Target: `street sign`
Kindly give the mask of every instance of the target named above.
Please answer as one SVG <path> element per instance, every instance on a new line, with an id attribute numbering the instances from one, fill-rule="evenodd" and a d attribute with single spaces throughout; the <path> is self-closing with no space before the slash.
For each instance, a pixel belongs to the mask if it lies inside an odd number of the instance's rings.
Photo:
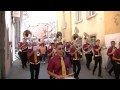
<path id="1" fill-rule="evenodd" d="M 20 17 L 20 11 L 13 11 L 13 17 Z"/>

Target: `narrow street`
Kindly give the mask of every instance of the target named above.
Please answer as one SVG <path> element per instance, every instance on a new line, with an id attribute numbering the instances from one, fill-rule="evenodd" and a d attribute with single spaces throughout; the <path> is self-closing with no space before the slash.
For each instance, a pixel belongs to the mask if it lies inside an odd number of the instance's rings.
<path id="1" fill-rule="evenodd" d="M 44 60 L 44 55 L 50 53 L 52 54 L 47 56 L 49 57 L 53 57 L 55 53 L 60 54 L 59 50 L 63 50 L 63 48 L 57 48 L 55 47 L 58 42 L 62 42 L 64 46 L 65 50 L 63 51 L 67 52 L 70 51 L 70 55 L 74 50 L 79 50 L 72 54 L 72 59 L 79 59 L 79 54 L 80 56 L 79 49 L 83 49 L 81 51 L 84 55 L 83 59 L 85 59 L 85 56 L 86 52 L 90 54 L 89 51 L 93 50 L 93 55 L 91 55 L 99 58 L 92 58 L 99 61 L 100 65 L 100 67 L 102 67 L 102 78 L 98 77 L 98 65 L 94 76 L 93 77 L 92 72 L 94 65 L 94 59 L 92 62 L 90 68 L 92 70 L 88 70 L 86 66 L 86 60 L 81 60 L 81 68 L 79 76 L 79 79 L 115 79 L 114 74 L 110 73 L 112 76 L 109 75 L 105 69 L 105 66 L 108 60 L 108 56 L 109 57 L 114 59 L 116 64 L 115 64 L 113 68 L 114 68 L 115 76 L 118 76 L 118 80 L 120 75 L 119 71 L 120 68 L 118 67 L 120 58 L 120 15 L 120 11 L 0 11 L 0 36 L 1 40 L 0 45 L 0 79 L 31 79 L 30 68 L 28 64 L 26 69 L 22 69 L 22 64 L 24 68 L 24 62 L 25 64 L 27 59 L 29 55 L 32 58 L 29 58 L 30 62 L 34 64 L 40 61 L 37 59 L 29 52 L 36 51 L 38 52 L 35 56 L 39 54 L 41 55 Z M 39 79 L 50 79 L 47 70 L 48 63 L 44 64 L 40 65 Z M 17 52 L 20 51 L 23 53 L 19 53 L 19 57 L 23 60 L 23 64 L 21 61 L 16 59 L 16 52 Z M 100 56 L 102 56 L 102 66 L 101 65 L 101 60 Z M 31 65 L 31 68 L 35 67 Z M 88 59 L 91 57 L 87 57 Z M 13 63 L 11 62 L 14 61 Z"/>
<path id="2" fill-rule="evenodd" d="M 21 66 L 21 64 L 19 60 L 15 60 L 17 61 L 14 61 L 11 71 L 8 77 L 6 78 L 9 79 L 30 79 L 30 74 L 29 67 L 25 68 L 27 69 L 22 69 Z M 101 78 L 97 77 L 98 70 L 97 72 L 97 69 L 94 76 L 92 75 L 92 71 L 93 70 L 88 71 L 85 65 L 85 61 L 81 61 L 81 66 L 82 64 L 81 69 L 81 71 L 79 77 L 79 79 L 114 79 L 113 75 L 111 76 L 109 76 L 109 75 L 105 70 L 103 67 L 102 72 L 103 78 Z M 45 64 L 41 64 L 40 68 L 39 79 L 49 79 L 49 75 L 47 73 L 47 63 Z M 93 63 L 95 62 L 92 62 L 91 67 L 91 69 L 93 69 Z"/>

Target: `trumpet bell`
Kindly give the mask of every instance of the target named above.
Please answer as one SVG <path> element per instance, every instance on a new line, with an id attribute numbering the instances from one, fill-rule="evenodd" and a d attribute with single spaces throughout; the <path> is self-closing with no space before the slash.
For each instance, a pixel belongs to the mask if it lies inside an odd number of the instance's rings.
<path id="1" fill-rule="evenodd" d="M 30 39 L 32 36 L 32 35 L 31 31 L 27 30 L 26 29 L 23 33 L 23 37 L 26 39 Z"/>

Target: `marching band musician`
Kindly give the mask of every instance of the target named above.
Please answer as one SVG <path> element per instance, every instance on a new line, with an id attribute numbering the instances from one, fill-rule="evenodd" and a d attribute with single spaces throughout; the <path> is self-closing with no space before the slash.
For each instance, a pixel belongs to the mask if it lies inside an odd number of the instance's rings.
<path id="1" fill-rule="evenodd" d="M 67 55 L 70 59 L 71 65 L 72 63 L 70 52 L 70 45 L 71 47 L 70 42 L 67 42 L 65 46 L 65 51 L 66 57 Z"/>
<path id="2" fill-rule="evenodd" d="M 75 74 L 74 74 L 74 78 L 79 79 L 78 75 L 79 76 L 80 70 L 81 70 L 81 63 L 80 63 L 80 59 L 82 56 L 80 50 L 78 48 L 77 45 L 75 44 L 72 45 L 71 49 L 70 49 L 70 55 L 71 55 L 72 61 L 73 62 L 73 70 Z M 76 67 L 78 67 L 76 68 Z M 77 68 L 78 68 L 78 69 Z M 76 70 L 77 69 L 77 70 Z"/>
<path id="3" fill-rule="evenodd" d="M 54 57 L 56 53 L 55 50 L 55 46 L 54 42 L 51 42 L 50 45 L 49 49 L 47 50 L 48 62 L 48 64 L 50 60 Z M 51 77 L 50 75 L 50 79 L 53 79 L 52 75 Z"/>
<path id="4" fill-rule="evenodd" d="M 109 57 L 110 61 L 112 64 L 113 65 L 111 69 L 108 71 L 108 72 L 110 76 L 113 70 L 115 75 L 115 62 L 112 58 L 114 53 L 117 48 L 115 46 L 115 41 L 111 41 L 111 45 L 108 49 L 107 54 Z"/>
<path id="5" fill-rule="evenodd" d="M 28 43 L 27 43 L 25 38 L 23 38 L 23 42 L 20 42 L 19 44 L 19 48 L 21 51 L 19 53 L 21 60 L 22 64 L 22 68 L 23 68 L 27 67 L 27 63 L 28 59 L 27 54 L 28 47 Z"/>
<path id="6" fill-rule="evenodd" d="M 47 51 L 47 55 L 49 60 L 50 60 L 54 57 L 56 52 L 55 51 L 55 45 L 52 41 L 52 43 L 50 43 L 50 46 L 48 50 Z"/>
<path id="7" fill-rule="evenodd" d="M 120 41 L 118 45 L 119 46 L 118 49 L 116 49 L 113 55 L 112 59 L 115 60 L 115 78 L 118 79 L 119 79 L 120 75 Z"/>
<path id="8" fill-rule="evenodd" d="M 38 79 L 40 66 L 40 58 L 38 54 L 38 51 L 40 54 L 39 48 L 35 42 L 31 43 L 30 42 L 29 47 L 27 52 L 30 62 L 30 67 L 31 79 Z M 34 73 L 35 71 L 35 75 Z M 30 46 L 31 46 L 31 47 L 30 48 Z"/>
<path id="9" fill-rule="evenodd" d="M 96 42 L 94 46 L 93 45 L 94 57 L 95 65 L 92 73 L 94 76 L 94 73 L 97 67 L 98 62 L 99 64 L 98 78 L 99 77 L 103 77 L 101 76 L 102 66 L 102 58 L 101 53 L 100 40 L 96 40 Z"/>
<path id="10" fill-rule="evenodd" d="M 70 63 L 69 58 L 68 60 L 65 56 L 64 58 L 64 53 L 63 55 L 64 51 L 63 44 L 61 43 L 57 43 L 56 45 L 56 49 L 57 55 L 53 56 L 55 57 L 51 59 L 48 64 L 47 71 L 48 69 L 48 74 L 53 77 L 55 78 L 53 79 L 64 79 L 66 76 L 67 75 L 69 74 L 69 61 Z"/>
<path id="11" fill-rule="evenodd" d="M 83 49 L 85 53 L 87 63 L 86 61 L 86 63 L 87 69 L 90 70 L 90 64 L 92 60 L 93 53 L 92 50 L 89 50 L 90 46 L 90 45 L 87 41 L 86 39 L 86 43 L 83 45 Z"/>

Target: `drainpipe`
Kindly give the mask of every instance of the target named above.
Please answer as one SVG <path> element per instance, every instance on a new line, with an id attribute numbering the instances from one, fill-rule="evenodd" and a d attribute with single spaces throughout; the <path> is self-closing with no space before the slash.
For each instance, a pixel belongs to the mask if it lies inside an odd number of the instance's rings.
<path id="1" fill-rule="evenodd" d="M 62 18 L 63 16 L 62 21 L 62 30 L 63 38 L 63 42 L 65 39 L 65 30 L 67 25 L 65 15 L 65 11 L 62 12 Z"/>

